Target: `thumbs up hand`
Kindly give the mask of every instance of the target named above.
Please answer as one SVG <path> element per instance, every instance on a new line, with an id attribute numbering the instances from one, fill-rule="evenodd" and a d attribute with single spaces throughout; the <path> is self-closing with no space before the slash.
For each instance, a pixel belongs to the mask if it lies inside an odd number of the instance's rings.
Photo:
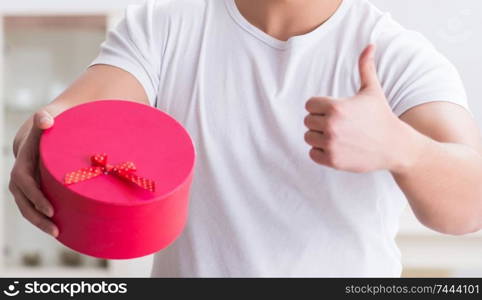
<path id="1" fill-rule="evenodd" d="M 388 104 L 382 88 L 377 76 L 374 58 L 375 46 L 370 44 L 362 53 L 359 60 L 359 68 L 361 80 L 361 87 L 357 94 L 352 97 L 344 99 L 338 99 L 327 97 L 316 97 L 309 100 L 306 104 L 306 108 L 309 114 L 305 119 L 305 124 L 309 130 L 305 135 L 305 140 L 312 148 L 310 152 L 311 159 L 319 164 L 339 170 L 360 173 L 384 169 L 393 170 L 398 167 L 400 156 L 396 146 L 400 146 L 400 134 L 406 126 L 392 111 Z"/>

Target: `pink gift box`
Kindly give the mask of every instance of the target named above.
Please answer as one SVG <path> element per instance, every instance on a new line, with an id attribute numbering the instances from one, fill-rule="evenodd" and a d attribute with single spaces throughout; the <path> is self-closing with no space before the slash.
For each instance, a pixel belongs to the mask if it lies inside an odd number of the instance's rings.
<path id="1" fill-rule="evenodd" d="M 81 253 L 100 258 L 123 259 L 139 257 L 156 252 L 168 246 L 181 234 L 187 219 L 190 187 L 195 163 L 195 150 L 189 135 L 182 125 L 166 114 L 149 106 L 133 102 L 117 100 L 101 100 L 74 107 L 57 116 L 53 127 L 43 132 L 40 143 L 40 175 L 41 189 L 54 206 L 55 212 L 53 219 L 61 231 L 57 239 L 65 245 Z M 104 165 L 98 162 L 105 158 Z M 96 155 L 97 160 L 91 160 Z"/>

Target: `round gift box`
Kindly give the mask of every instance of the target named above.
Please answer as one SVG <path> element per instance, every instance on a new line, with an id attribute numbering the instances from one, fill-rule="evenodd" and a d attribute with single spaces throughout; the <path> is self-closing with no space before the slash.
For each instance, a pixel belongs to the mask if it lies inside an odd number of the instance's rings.
<path id="1" fill-rule="evenodd" d="M 52 219 L 60 229 L 58 240 L 65 245 L 81 253 L 100 258 L 115 259 L 123 259 L 139 257 L 156 252 L 170 245 L 181 233 L 187 220 L 190 186 L 192 181 L 195 159 L 195 150 L 190 136 L 180 123 L 161 111 L 146 105 L 128 101 L 116 100 L 100 100 L 74 107 L 57 116 L 53 127 L 43 132 L 40 142 L 40 185 L 43 192 L 53 205 L 55 213 Z M 127 162 L 132 162 L 137 170 L 128 172 L 141 178 L 149 184 L 139 185 L 111 171 Z M 82 170 L 101 172 L 98 176 L 70 183 L 67 177 L 73 178 L 72 174 L 78 174 L 77 179 L 81 177 Z M 109 166 L 106 170 L 91 160 L 94 155 L 105 157 Z M 155 189 L 148 189 L 152 180 Z"/>

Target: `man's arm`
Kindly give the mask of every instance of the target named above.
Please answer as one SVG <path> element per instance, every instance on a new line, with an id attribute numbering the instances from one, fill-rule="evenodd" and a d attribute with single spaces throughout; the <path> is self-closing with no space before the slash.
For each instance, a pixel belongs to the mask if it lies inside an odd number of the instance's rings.
<path id="1" fill-rule="evenodd" d="M 38 143 L 42 130 L 49 128 L 54 125 L 54 117 L 66 110 L 79 104 L 101 99 L 125 99 L 147 104 L 149 103 L 148 99 L 143 87 L 131 74 L 118 68 L 105 65 L 96 65 L 91 67 L 75 82 L 64 92 L 52 102 L 35 114 L 23 124 L 16 135 L 13 146 L 16 159 L 10 178 L 9 188 L 22 215 L 33 224 L 45 232 L 54 236 L 58 236 L 58 229 L 49 218 L 55 213 L 52 206 L 39 189 L 37 178 Z"/>
<path id="2" fill-rule="evenodd" d="M 402 120 L 418 131 L 407 131 L 401 134 L 401 138 L 407 135 L 407 140 L 414 142 L 406 144 L 407 148 L 403 153 L 412 153 L 411 149 L 421 149 L 416 160 L 408 159 L 414 163 L 391 172 L 400 187 L 407 197 L 413 210 L 419 221 L 428 227 L 443 233 L 452 234 L 463 234 L 478 231 L 482 226 L 482 141 L 479 130 L 470 114 L 463 108 L 455 104 L 444 102 L 434 102 L 417 106 L 400 116 Z"/>
<path id="3" fill-rule="evenodd" d="M 420 105 L 409 110 L 399 118 L 394 114 L 389 106 L 378 78 L 374 58 L 374 45 L 365 48 L 360 58 L 360 66 L 361 88 L 355 96 L 343 99 L 335 99 L 328 97 L 316 97 L 309 100 L 306 105 L 309 114 L 305 119 L 305 124 L 309 130 L 305 136 L 305 141 L 311 146 L 310 157 L 316 163 L 339 170 L 362 173 L 380 170 L 389 170 L 406 196 L 416 216 L 424 225 L 440 232 L 454 235 L 474 232 L 482 228 L 482 143 L 479 130 L 468 112 L 458 105 L 445 102 L 433 102 Z"/>

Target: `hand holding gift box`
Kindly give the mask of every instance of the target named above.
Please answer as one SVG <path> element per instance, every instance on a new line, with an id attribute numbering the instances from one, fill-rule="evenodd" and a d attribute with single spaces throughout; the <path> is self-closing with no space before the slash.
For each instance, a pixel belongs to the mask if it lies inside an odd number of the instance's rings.
<path id="1" fill-rule="evenodd" d="M 40 170 L 42 191 L 52 203 L 56 211 L 53 220 L 61 230 L 57 240 L 79 252 L 100 258 L 119 259 L 139 257 L 153 253 L 168 246 L 179 236 L 186 222 L 188 212 L 189 192 L 193 174 L 195 158 L 194 146 L 186 130 L 175 120 L 159 110 L 133 102 L 114 100 L 106 100 L 80 105 L 68 110 L 56 117 L 54 126 L 42 134 L 40 145 Z"/>

